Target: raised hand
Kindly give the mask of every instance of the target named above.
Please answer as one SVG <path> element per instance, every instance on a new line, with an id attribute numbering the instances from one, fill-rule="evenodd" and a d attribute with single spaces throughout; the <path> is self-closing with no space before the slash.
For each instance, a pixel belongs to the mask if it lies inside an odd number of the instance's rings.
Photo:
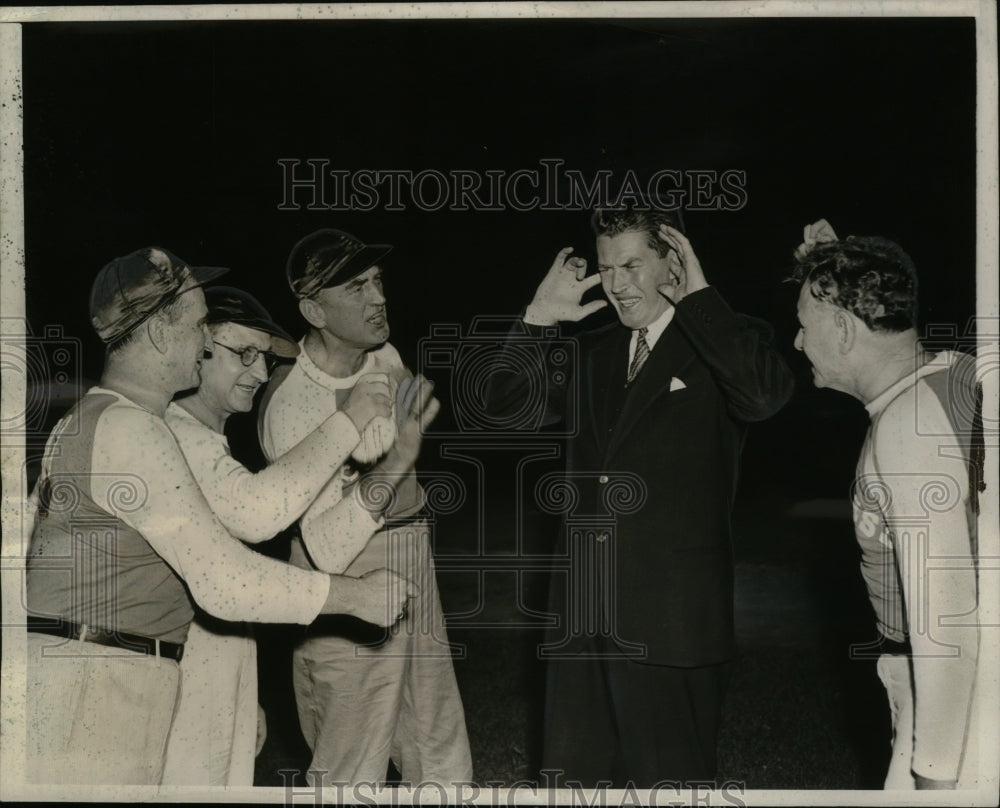
<path id="1" fill-rule="evenodd" d="M 585 259 L 576 256 L 570 257 L 573 247 L 566 247 L 558 252 L 552 265 L 536 291 L 534 297 L 525 314 L 525 321 L 537 325 L 553 325 L 561 321 L 576 322 L 607 306 L 607 300 L 598 300 L 582 305 L 580 300 L 587 291 L 600 283 L 600 276 L 596 274 L 586 278 L 587 264 Z"/>
<path id="2" fill-rule="evenodd" d="M 370 373 L 361 377 L 352 389 L 342 408 L 354 424 L 360 434 L 366 426 L 374 417 L 387 417 L 391 416 L 392 400 L 388 378 L 385 373 Z"/>
<path id="3" fill-rule="evenodd" d="M 399 424 L 395 442 L 386 455 L 373 469 L 362 477 L 358 484 L 358 494 L 361 504 L 377 519 L 389 512 L 395 504 L 398 489 L 411 471 L 420 453 L 423 434 L 440 410 L 440 403 L 433 395 L 433 383 L 419 374 L 412 382 L 413 393 L 407 396 L 411 401 L 405 419 Z"/>
<path id="4" fill-rule="evenodd" d="M 825 219 L 821 219 L 816 222 L 805 226 L 803 232 L 803 242 L 795 249 L 795 257 L 801 259 L 818 243 L 838 241 L 838 237 L 830 224 Z"/>
<path id="5" fill-rule="evenodd" d="M 420 451 L 423 434 L 440 411 L 440 403 L 433 395 L 434 384 L 419 373 L 412 382 L 405 398 L 410 400 L 409 410 L 400 421 L 396 441 L 384 460 L 376 467 L 376 471 L 394 471 L 407 469 L 415 463 Z"/>
<path id="6" fill-rule="evenodd" d="M 670 272 L 670 280 L 657 286 L 658 291 L 674 304 L 679 303 L 686 295 L 707 287 L 708 283 L 697 257 L 688 239 L 679 230 L 662 223 L 657 234 L 660 239 L 670 245 L 671 251 L 668 255 L 668 268 Z"/>

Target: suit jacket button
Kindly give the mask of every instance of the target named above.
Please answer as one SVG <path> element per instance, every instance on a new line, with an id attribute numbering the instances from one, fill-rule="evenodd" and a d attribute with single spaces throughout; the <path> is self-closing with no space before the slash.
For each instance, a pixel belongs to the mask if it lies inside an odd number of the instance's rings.
<path id="1" fill-rule="evenodd" d="M 602 484 L 607 484 L 609 481 L 609 477 L 606 475 L 600 475 L 598 479 L 599 483 Z"/>

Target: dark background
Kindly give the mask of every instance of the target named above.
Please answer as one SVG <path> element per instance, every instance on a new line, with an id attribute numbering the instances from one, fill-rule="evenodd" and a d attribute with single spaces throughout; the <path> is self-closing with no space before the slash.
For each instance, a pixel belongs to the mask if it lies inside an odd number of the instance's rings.
<path id="1" fill-rule="evenodd" d="M 825 216 L 841 234 L 877 234 L 896 239 L 911 253 L 921 273 L 922 319 L 964 325 L 975 309 L 975 56 L 973 19 L 874 19 L 571 21 L 298 22 L 42 24 L 24 26 L 26 293 L 29 324 L 37 335 L 50 323 L 81 340 L 83 377 L 98 378 L 103 354 L 87 323 L 88 284 L 105 261 L 147 244 L 164 245 L 191 262 L 233 267 L 226 281 L 257 294 L 295 334 L 302 323 L 283 279 L 284 260 L 293 241 L 317 227 L 335 226 L 396 247 L 386 266 L 392 339 L 410 365 L 418 366 L 417 343 L 434 323 L 467 326 L 478 314 L 516 314 L 528 300 L 556 250 L 570 243 L 593 263 L 593 243 L 585 213 L 568 211 L 500 212 L 319 212 L 278 210 L 283 192 L 279 158 L 326 158 L 334 169 L 538 169 L 541 158 L 559 158 L 589 179 L 598 168 L 645 177 L 662 168 L 746 171 L 747 205 L 737 212 L 686 212 L 687 230 L 708 276 L 737 309 L 769 319 L 801 379 L 802 395 L 779 417 L 768 449 L 769 477 L 796 465 L 783 449 L 809 441 L 817 457 L 832 461 L 844 445 L 841 426 L 864 416 L 854 401 L 835 393 L 812 391 L 806 362 L 793 351 L 795 290 L 781 283 L 804 224 Z M 781 483 L 804 482 L 799 469 Z"/>
<path id="2" fill-rule="evenodd" d="M 686 228 L 708 277 L 736 309 L 768 319 L 799 380 L 798 395 L 777 417 L 750 430 L 735 521 L 743 590 L 738 600 L 748 657 L 733 713 L 752 716 L 726 735 L 722 769 L 759 787 L 878 785 L 870 738 L 887 732 L 870 670 L 835 669 L 846 641 L 865 641 L 870 619 L 858 576 L 849 521 L 794 521 L 797 502 L 845 501 L 867 419 L 858 401 L 812 387 L 807 362 L 793 350 L 796 289 L 782 283 L 804 224 L 825 216 L 840 234 L 877 234 L 896 239 L 912 254 L 921 276 L 921 314 L 925 323 L 953 323 L 960 334 L 975 311 L 975 68 L 973 19 L 924 19 L 661 20 L 32 24 L 23 27 L 26 262 L 26 304 L 33 334 L 59 324 L 65 337 L 79 340 L 81 385 L 98 379 L 103 353 L 88 324 L 87 293 L 96 271 L 111 258 L 149 244 L 163 245 L 193 263 L 231 266 L 226 282 L 253 291 L 294 334 L 302 329 L 282 268 L 291 243 L 314 228 L 332 226 L 396 246 L 385 268 L 392 340 L 412 367 L 420 364 L 418 344 L 436 323 L 468 327 L 477 314 L 514 315 L 525 305 L 558 248 L 572 244 L 593 263 L 593 241 L 584 212 L 344 212 L 282 211 L 281 158 L 326 158 L 334 169 L 540 169 L 539 159 L 559 158 L 588 177 L 601 168 L 647 176 L 659 169 L 745 170 L 747 203 L 739 212 L 685 212 Z M 538 676 L 529 645 L 456 626 L 452 634 L 468 641 L 467 662 L 457 662 L 479 771 L 502 777 L 530 774 L 536 757 L 534 724 L 518 726 L 517 710 L 536 716 Z M 441 522 L 439 551 L 472 552 L 476 544 L 510 548 L 509 523 L 482 517 L 512 508 L 513 487 L 488 489 L 486 502 Z M 775 573 L 804 598 L 785 605 L 795 627 L 753 634 L 773 617 Z M 429 438 L 421 464 L 474 477 L 468 465 L 446 463 L 440 450 L 456 440 Z M 497 581 L 471 595 L 441 573 L 445 608 L 465 608 Z M 837 737 L 798 735 L 801 715 L 843 724 Z M 787 723 L 773 730 L 774 682 L 802 681 L 798 691 L 780 694 Z M 454 427 L 449 373 L 434 378 L 445 407 L 436 429 Z M 787 644 L 797 631 L 837 650 L 810 657 Z M 550 524 L 529 512 L 525 532 L 544 553 Z M 525 576 L 528 601 L 544 592 L 544 575 Z M 276 765 L 302 754 L 292 746 L 270 751 Z M 837 743 L 851 762 L 829 772 Z M 233 418 L 236 445 L 253 430 Z M 49 424 L 65 404 L 52 402 L 42 413 Z M 754 657 L 753 643 L 783 650 Z M 496 743 L 509 731 L 523 740 Z"/>

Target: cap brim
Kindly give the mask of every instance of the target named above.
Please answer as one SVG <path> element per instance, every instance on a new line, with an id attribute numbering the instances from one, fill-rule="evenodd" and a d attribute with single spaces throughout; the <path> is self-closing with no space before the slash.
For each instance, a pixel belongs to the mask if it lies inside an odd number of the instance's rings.
<path id="1" fill-rule="evenodd" d="M 384 244 L 372 244 L 366 246 L 350 258 L 347 264 L 343 267 L 320 288 L 327 288 L 341 285 L 359 275 L 377 263 L 393 249 L 392 245 Z"/>
<path id="2" fill-rule="evenodd" d="M 188 266 L 187 268 L 196 281 L 196 286 L 202 286 L 230 271 L 230 268 L 216 267 L 198 267 Z"/>
<path id="3" fill-rule="evenodd" d="M 284 358 L 294 358 L 298 356 L 300 352 L 300 347 L 295 340 L 282 329 L 274 324 L 249 325 L 249 326 L 269 334 L 271 338 L 271 352 L 277 356 Z"/>
<path id="4" fill-rule="evenodd" d="M 270 352 L 281 358 L 296 358 L 300 352 L 300 348 L 297 342 L 283 329 L 275 323 L 262 319 L 223 311 L 218 313 L 214 318 L 210 316 L 207 321 L 208 324 L 218 324 L 231 323 L 264 333 L 271 337 L 271 345 Z"/>

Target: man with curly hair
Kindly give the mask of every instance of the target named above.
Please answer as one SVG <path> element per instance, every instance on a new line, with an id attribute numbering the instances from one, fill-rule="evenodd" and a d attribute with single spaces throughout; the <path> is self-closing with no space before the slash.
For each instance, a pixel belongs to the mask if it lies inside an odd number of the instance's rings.
<path id="1" fill-rule="evenodd" d="M 854 521 L 861 552 L 861 569 L 876 617 L 878 642 L 852 648 L 853 654 L 877 653 L 877 670 L 889 697 L 894 735 L 892 756 L 885 789 L 964 788 L 976 784 L 975 732 L 972 706 L 978 651 L 976 556 L 978 499 L 982 477 L 981 394 L 973 357 L 952 351 L 932 355 L 923 349 L 917 334 L 917 276 L 912 260 L 897 244 L 884 238 L 852 236 L 840 242 L 825 221 L 807 227 L 791 279 L 800 284 L 796 346 L 810 360 L 815 385 L 845 392 L 863 402 L 872 420 L 859 460 L 853 494 Z"/>

